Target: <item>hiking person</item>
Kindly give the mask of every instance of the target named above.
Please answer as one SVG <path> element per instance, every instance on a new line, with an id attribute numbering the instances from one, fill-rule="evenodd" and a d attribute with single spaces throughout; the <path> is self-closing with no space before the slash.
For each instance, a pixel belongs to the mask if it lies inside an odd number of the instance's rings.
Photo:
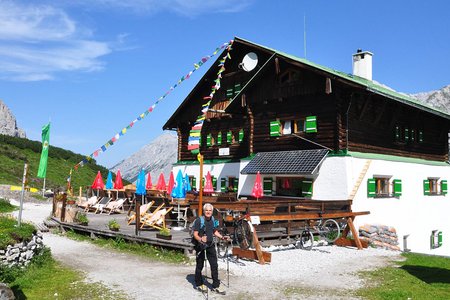
<path id="1" fill-rule="evenodd" d="M 213 282 L 212 287 L 212 291 L 224 295 L 226 294 L 225 290 L 220 287 L 220 281 L 218 277 L 218 270 L 217 255 L 213 239 L 214 235 L 220 239 L 229 240 L 229 236 L 222 236 L 218 230 L 218 221 L 212 216 L 214 207 L 210 203 L 206 203 L 203 207 L 203 211 L 204 215 L 195 220 L 193 226 L 193 236 L 195 244 L 196 256 L 195 282 L 197 289 L 203 292 L 207 292 L 207 288 L 204 284 L 202 273 L 205 261 L 205 257 L 207 258 L 210 265 Z"/>

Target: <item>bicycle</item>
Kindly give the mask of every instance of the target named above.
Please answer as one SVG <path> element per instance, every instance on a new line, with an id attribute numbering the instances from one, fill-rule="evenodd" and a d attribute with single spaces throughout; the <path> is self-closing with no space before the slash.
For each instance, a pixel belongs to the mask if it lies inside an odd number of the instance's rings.
<path id="1" fill-rule="evenodd" d="M 328 219 L 324 221 L 320 219 L 317 225 L 310 226 L 306 225 L 311 223 L 310 219 L 306 221 L 305 229 L 301 233 L 299 237 L 294 244 L 296 248 L 300 248 L 306 250 L 311 250 L 313 246 L 314 240 L 314 236 L 313 232 L 318 234 L 321 239 L 323 239 L 329 243 L 332 243 L 338 239 L 340 235 L 341 230 L 339 224 L 333 219 Z"/>
<path id="2" fill-rule="evenodd" d="M 249 215 L 247 214 L 243 215 L 229 210 L 225 215 L 232 216 L 233 224 L 233 242 L 241 248 L 241 249 L 246 250 L 253 246 L 253 233 L 255 229 L 252 224 L 249 220 Z M 218 257 L 222 258 L 225 257 L 229 246 L 229 241 L 220 240 L 215 242 L 216 244 Z M 222 235 L 230 235 L 225 225 L 218 229 Z M 222 224 L 224 224 L 224 218 L 222 218 Z"/>

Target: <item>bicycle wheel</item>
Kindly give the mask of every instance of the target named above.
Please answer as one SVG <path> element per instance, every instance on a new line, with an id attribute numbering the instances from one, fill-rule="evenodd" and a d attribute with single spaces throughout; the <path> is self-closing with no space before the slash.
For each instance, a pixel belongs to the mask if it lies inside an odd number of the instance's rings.
<path id="1" fill-rule="evenodd" d="M 314 238 L 312 233 L 307 229 L 305 229 L 305 230 L 301 232 L 299 239 L 296 241 L 295 246 L 296 248 L 306 250 L 311 250 L 313 246 Z"/>
<path id="2" fill-rule="evenodd" d="M 253 240 L 253 228 L 250 222 L 245 219 L 241 219 L 235 226 L 234 231 L 234 237 L 235 241 L 240 248 L 246 250 L 252 246 Z"/>
<path id="3" fill-rule="evenodd" d="M 331 243 L 335 241 L 339 238 L 340 234 L 340 228 L 337 222 L 333 219 L 328 219 L 323 223 L 322 227 L 319 232 L 321 237 L 323 237 L 327 242 Z"/>

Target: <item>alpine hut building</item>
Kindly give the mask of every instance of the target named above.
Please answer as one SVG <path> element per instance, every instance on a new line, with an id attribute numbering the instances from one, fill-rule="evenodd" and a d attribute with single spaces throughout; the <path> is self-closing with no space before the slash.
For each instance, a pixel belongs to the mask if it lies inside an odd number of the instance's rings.
<path id="1" fill-rule="evenodd" d="M 438 109 L 426 105 L 409 96 L 394 91 L 372 80 L 372 53 L 359 50 L 353 55 L 353 74 L 348 74 L 236 37 L 230 49 L 225 50 L 164 125 L 163 129 L 176 131 L 178 135 L 178 162 L 172 167 L 175 174 L 180 170 L 190 176 L 192 185 L 198 189 L 200 172 L 197 157 L 198 150 L 204 157 L 203 175 L 209 171 L 212 176 L 214 190 L 218 192 L 236 191 L 238 198 L 250 196 L 257 171 L 263 178 L 264 196 L 278 199 L 297 197 L 299 202 L 305 199 L 320 200 L 352 200 L 354 211 L 368 210 L 371 214 L 355 218 L 355 225 L 382 224 L 395 227 L 401 250 L 450 256 L 450 224 L 448 220 L 450 201 L 447 191 L 447 182 L 450 176 L 449 149 L 450 115 Z M 189 143 L 195 125 L 204 109 L 197 150 L 192 150 Z M 219 77 L 219 85 L 211 98 L 211 86 L 217 86 Z"/>

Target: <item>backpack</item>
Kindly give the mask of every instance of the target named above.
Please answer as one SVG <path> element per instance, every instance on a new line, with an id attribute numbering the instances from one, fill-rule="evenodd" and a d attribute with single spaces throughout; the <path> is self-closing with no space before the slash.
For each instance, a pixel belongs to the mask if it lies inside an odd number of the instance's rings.
<path id="1" fill-rule="evenodd" d="M 197 246 L 199 243 L 194 237 L 194 227 L 196 223 L 199 219 L 200 220 L 200 224 L 199 233 L 201 236 L 204 234 L 205 226 L 205 220 L 204 216 L 201 216 L 195 220 L 192 224 L 191 228 L 190 229 L 191 239 L 191 243 L 195 245 L 193 246 Z M 214 218 L 214 216 L 212 216 L 213 228 L 213 230 L 218 228 L 219 226 L 219 221 Z"/>

